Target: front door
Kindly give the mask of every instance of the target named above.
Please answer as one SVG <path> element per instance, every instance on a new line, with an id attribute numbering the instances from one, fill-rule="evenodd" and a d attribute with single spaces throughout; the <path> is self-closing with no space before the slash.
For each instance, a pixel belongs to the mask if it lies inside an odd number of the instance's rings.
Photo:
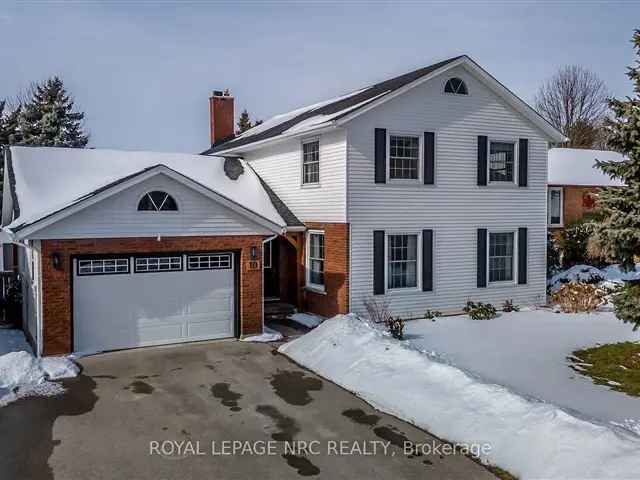
<path id="1" fill-rule="evenodd" d="M 263 258 L 264 274 L 264 294 L 265 300 L 270 299 L 277 299 L 280 297 L 280 293 L 279 258 L 279 239 L 277 238 L 264 244 Z"/>

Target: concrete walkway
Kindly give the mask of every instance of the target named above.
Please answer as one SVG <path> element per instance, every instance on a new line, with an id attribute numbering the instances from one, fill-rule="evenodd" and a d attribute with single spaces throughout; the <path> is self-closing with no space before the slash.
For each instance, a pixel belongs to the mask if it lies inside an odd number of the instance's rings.
<path id="1" fill-rule="evenodd" d="M 494 478 L 486 469 L 464 456 L 408 455 L 403 450 L 404 442 L 441 443 L 424 432 L 392 417 L 376 411 L 353 395 L 299 367 L 274 351 L 272 346 L 231 341 L 222 341 L 178 346 L 141 349 L 97 355 L 80 360 L 85 370 L 81 376 L 66 383 L 68 392 L 60 397 L 23 399 L 0 410 L 0 478 L 81 480 L 90 479 L 230 479 L 255 478 L 259 480 L 307 477 L 313 478 L 378 479 L 404 478 L 475 479 Z M 298 449 L 285 451 L 285 445 Z"/>

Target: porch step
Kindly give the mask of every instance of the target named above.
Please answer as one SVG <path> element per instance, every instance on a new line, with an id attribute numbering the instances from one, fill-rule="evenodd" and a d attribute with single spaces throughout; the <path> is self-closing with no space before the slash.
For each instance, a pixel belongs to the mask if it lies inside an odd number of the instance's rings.
<path id="1" fill-rule="evenodd" d="M 264 310 L 265 322 L 273 320 L 284 320 L 290 315 L 296 312 L 296 308 L 292 305 L 287 303 L 281 302 L 269 302 L 264 304 Z"/>

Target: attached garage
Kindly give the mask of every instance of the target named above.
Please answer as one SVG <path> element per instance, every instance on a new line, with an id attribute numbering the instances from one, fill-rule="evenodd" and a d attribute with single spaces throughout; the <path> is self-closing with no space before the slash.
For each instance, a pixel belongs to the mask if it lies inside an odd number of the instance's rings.
<path id="1" fill-rule="evenodd" d="M 85 352 L 102 351 L 156 345 L 233 337 L 238 335 L 237 278 L 233 252 L 179 252 L 167 254 L 152 253 L 131 255 L 81 256 L 73 257 L 73 309 L 72 314 L 74 351 Z"/>

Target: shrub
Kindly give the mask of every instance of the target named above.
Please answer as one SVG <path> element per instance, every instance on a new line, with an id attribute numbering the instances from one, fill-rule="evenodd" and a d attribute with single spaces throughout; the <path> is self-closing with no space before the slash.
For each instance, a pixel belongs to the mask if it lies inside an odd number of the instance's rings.
<path id="1" fill-rule="evenodd" d="M 640 283 L 627 283 L 621 290 L 621 291 L 614 295 L 612 299 L 616 315 L 619 319 L 626 323 L 632 323 L 634 331 L 640 328 Z"/>
<path id="2" fill-rule="evenodd" d="M 547 231 L 547 276 L 550 277 L 554 275 L 559 270 L 561 263 L 561 254 L 557 239 L 554 236 L 551 231 Z"/>
<path id="3" fill-rule="evenodd" d="M 399 317 L 395 318 L 391 317 L 387 320 L 386 324 L 388 332 L 393 336 L 391 337 L 401 340 L 403 339 L 404 321 Z"/>
<path id="4" fill-rule="evenodd" d="M 505 300 L 505 301 L 502 306 L 502 311 L 505 312 L 517 312 L 521 309 L 520 308 L 519 306 L 513 304 L 513 300 L 509 299 L 510 300 Z"/>
<path id="5" fill-rule="evenodd" d="M 374 323 L 382 323 L 387 324 L 390 319 L 392 319 L 389 309 L 390 302 L 382 298 L 369 297 L 363 302 L 368 315 L 370 321 Z"/>
<path id="6" fill-rule="evenodd" d="M 424 317 L 426 320 L 430 320 L 435 321 L 435 318 L 442 316 L 442 312 L 438 311 L 427 310 L 424 315 Z"/>
<path id="7" fill-rule="evenodd" d="M 557 245 L 560 252 L 561 262 L 562 268 L 569 268 L 577 264 L 587 264 L 599 267 L 604 265 L 603 260 L 597 253 L 597 251 L 590 245 L 590 241 L 595 229 L 593 222 L 595 219 L 588 220 L 582 219 L 566 226 L 559 234 L 557 240 Z"/>
<path id="8" fill-rule="evenodd" d="M 497 310 L 492 304 L 479 302 L 476 303 L 469 300 L 466 305 L 463 309 L 464 312 L 468 314 L 471 319 L 476 320 L 487 320 L 495 318 L 497 315 Z"/>
<path id="9" fill-rule="evenodd" d="M 571 282 L 564 285 L 552 296 L 552 301 L 560 306 L 561 310 L 566 313 L 593 312 L 604 302 L 605 292 L 600 288 L 597 285 Z"/>

